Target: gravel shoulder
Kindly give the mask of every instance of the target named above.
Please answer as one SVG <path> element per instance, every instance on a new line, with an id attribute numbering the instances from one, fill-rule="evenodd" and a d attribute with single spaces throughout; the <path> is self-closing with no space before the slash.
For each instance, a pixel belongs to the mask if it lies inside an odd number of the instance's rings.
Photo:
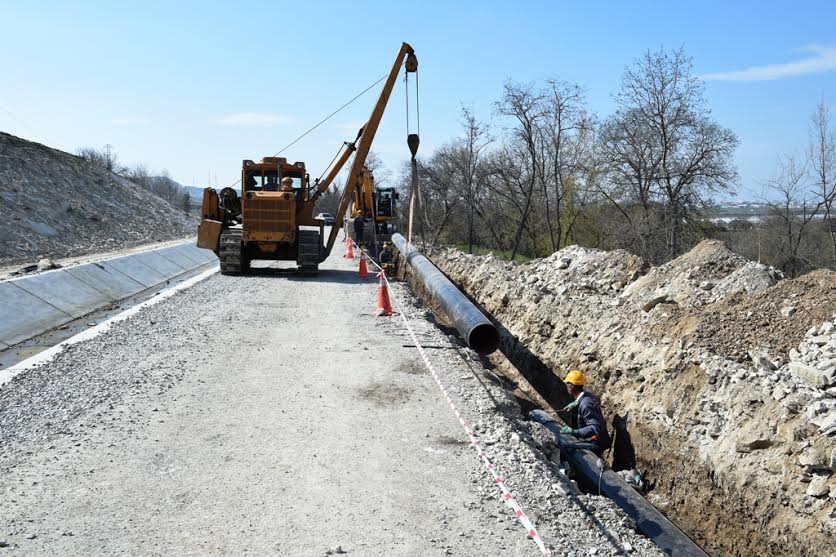
<path id="1" fill-rule="evenodd" d="M 272 269 L 253 277 L 214 277 L 114 327 L 107 334 L 69 348 L 50 363 L 21 375 L 0 391 L 0 537 L 11 546 L 0 553 L 35 555 L 74 554 L 98 555 L 237 554 L 323 555 L 337 545 L 352 555 L 536 555 L 537 551 L 506 506 L 420 360 L 397 318 L 373 318 L 377 284 L 357 280 L 355 266 L 335 252 L 318 278 L 300 278 Z M 429 345 L 451 345 L 430 354 L 463 414 L 474 422 L 493 459 L 555 555 L 660 554 L 607 499 L 577 494 L 537 449 L 512 397 L 467 350 L 458 348 L 427 319 L 415 319 L 418 335 Z M 395 292 L 418 317 L 427 316 L 402 284 Z"/>

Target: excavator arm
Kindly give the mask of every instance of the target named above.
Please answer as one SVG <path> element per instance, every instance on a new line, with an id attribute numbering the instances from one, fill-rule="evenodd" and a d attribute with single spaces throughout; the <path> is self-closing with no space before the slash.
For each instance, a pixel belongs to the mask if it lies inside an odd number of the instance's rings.
<path id="1" fill-rule="evenodd" d="M 353 186 L 360 179 L 370 148 L 391 95 L 401 67 L 405 66 L 406 73 L 413 73 L 417 71 L 418 62 L 413 49 L 409 44 L 403 43 L 397 55 L 379 96 L 365 125 L 361 128 L 355 141 L 346 145 L 326 178 L 319 184 L 320 192 L 324 191 L 321 187 L 324 183 L 326 189 L 350 155 L 351 151 L 355 152 L 335 219 L 335 224 L 332 228 L 322 259 L 327 258 L 333 248 L 347 209 L 352 198 Z M 342 164 L 336 164 L 341 158 Z"/>

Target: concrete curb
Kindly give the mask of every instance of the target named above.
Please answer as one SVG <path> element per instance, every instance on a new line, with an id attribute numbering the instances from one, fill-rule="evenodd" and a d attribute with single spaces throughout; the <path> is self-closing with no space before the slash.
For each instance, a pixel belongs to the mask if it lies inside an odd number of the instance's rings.
<path id="1" fill-rule="evenodd" d="M 176 285 L 166 288 L 149 299 L 122 312 L 52 347 L 6 369 L 0 369 L 0 389 L 21 373 L 50 361 L 67 347 L 96 337 L 106 332 L 115 324 L 128 319 L 144 309 L 155 305 L 183 290 L 187 289 L 196 284 L 212 276 L 219 271 L 219 267 L 215 266 Z"/>
<path id="2" fill-rule="evenodd" d="M 197 270 L 218 261 L 212 252 L 198 248 L 190 240 L 181 244 L 101 260 L 0 282 L 0 349 L 4 349 L 113 303 L 166 283 L 185 273 Z"/>

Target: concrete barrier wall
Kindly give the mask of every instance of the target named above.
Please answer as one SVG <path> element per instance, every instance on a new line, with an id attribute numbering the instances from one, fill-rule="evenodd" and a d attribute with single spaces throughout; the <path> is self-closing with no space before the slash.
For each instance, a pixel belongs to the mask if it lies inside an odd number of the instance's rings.
<path id="1" fill-rule="evenodd" d="M 151 288 L 157 287 L 181 275 L 217 263 L 215 253 L 195 247 L 193 240 L 189 242 L 45 272 L 40 274 L 0 282 L 0 349 L 5 349 L 82 316 Z"/>

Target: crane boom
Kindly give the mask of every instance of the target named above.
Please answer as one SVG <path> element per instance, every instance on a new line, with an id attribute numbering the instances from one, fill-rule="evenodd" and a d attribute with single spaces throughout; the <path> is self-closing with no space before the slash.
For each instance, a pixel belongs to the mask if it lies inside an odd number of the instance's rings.
<path id="1" fill-rule="evenodd" d="M 403 43 L 396 57 L 369 118 L 359 131 L 354 141 L 345 143 L 320 180 L 311 185 L 304 161 L 289 162 L 285 157 L 262 157 L 260 161 L 242 160 L 240 198 L 232 188 L 226 188 L 219 193 L 211 188 L 205 188 L 197 245 L 213 251 L 218 257 L 222 274 L 248 274 L 253 260 L 296 261 L 298 271 L 304 274 L 315 274 L 323 261 L 329 256 L 358 182 L 364 186 L 363 174 L 370 147 L 402 66 L 409 73 L 417 72 L 418 61 L 410 44 Z M 326 191 L 346 163 L 351 159 L 354 155 L 337 212 L 336 224 L 331 229 L 327 244 L 323 246 L 324 222 L 313 215 L 316 202 Z M 409 135 L 407 142 L 414 154 L 415 137 Z M 370 192 L 372 187 L 370 177 L 367 185 Z"/>
<path id="2" fill-rule="evenodd" d="M 379 96 L 365 125 L 361 128 L 353 145 L 356 150 L 349 172 L 335 219 L 335 223 L 341 223 L 345 217 L 345 213 L 351 199 L 352 186 L 360 177 L 374 138 L 398 76 L 401 66 L 405 65 L 406 72 L 411 73 L 416 72 L 418 63 L 413 48 L 407 43 L 403 43 L 397 55 Z M 339 231 L 340 226 L 334 226 L 331 230 L 323 259 L 329 255 L 332 249 Z"/>

